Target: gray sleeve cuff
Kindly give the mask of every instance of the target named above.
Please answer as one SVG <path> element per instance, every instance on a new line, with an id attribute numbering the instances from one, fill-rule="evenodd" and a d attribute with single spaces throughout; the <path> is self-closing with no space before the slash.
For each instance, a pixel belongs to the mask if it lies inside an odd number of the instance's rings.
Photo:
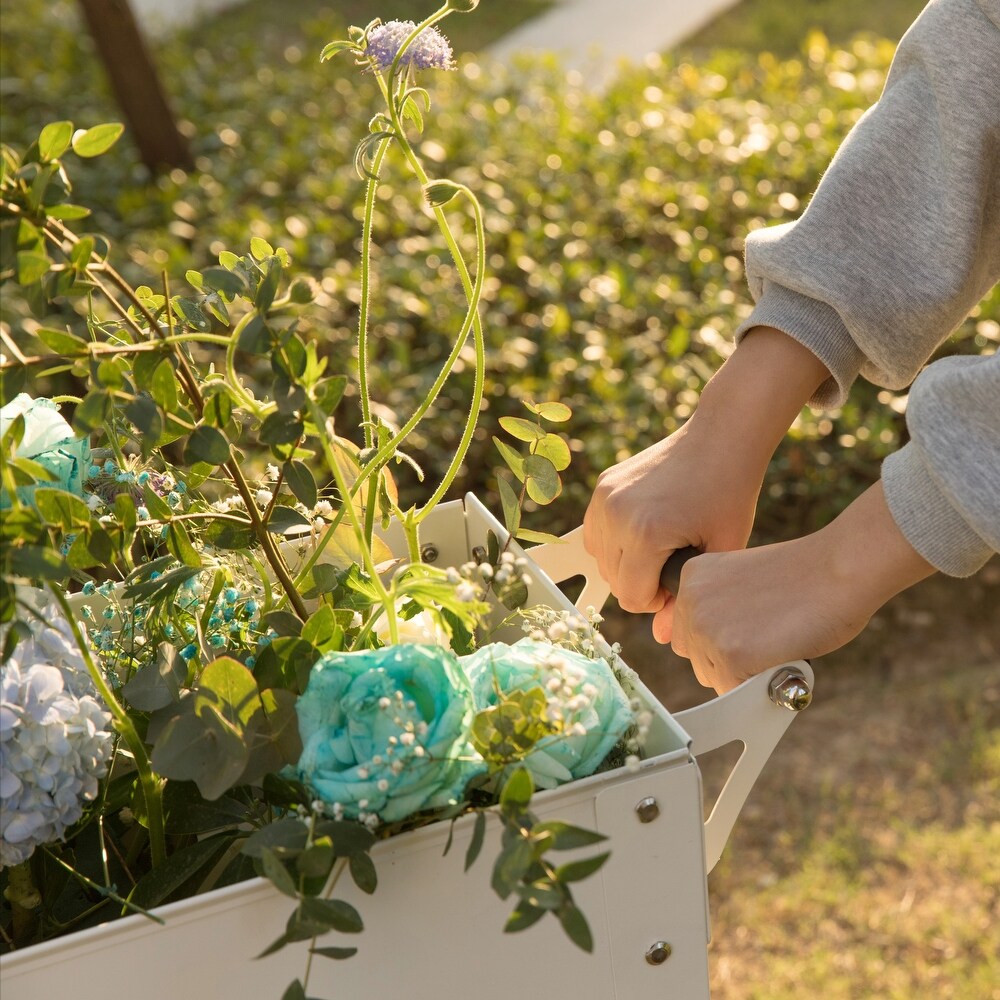
<path id="1" fill-rule="evenodd" d="M 912 442 L 885 459 L 882 466 L 882 479 L 885 498 L 891 514 L 906 539 L 920 555 L 940 571 L 955 577 L 970 576 L 982 567 L 994 552 L 968 523 L 954 505 L 921 456 L 918 447 Z"/>
<path id="2" fill-rule="evenodd" d="M 823 382 L 809 401 L 810 405 L 819 408 L 833 408 L 843 404 L 864 360 L 864 355 L 855 343 L 836 310 L 828 304 L 766 280 L 762 292 L 752 313 L 736 330 L 737 343 L 754 326 L 768 326 L 781 330 L 813 352 L 830 372 L 832 376 Z"/>

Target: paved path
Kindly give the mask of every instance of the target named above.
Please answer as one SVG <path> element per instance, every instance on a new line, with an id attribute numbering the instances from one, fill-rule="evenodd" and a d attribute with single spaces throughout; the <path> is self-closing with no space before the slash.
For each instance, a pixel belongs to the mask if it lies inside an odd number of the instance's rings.
<path id="1" fill-rule="evenodd" d="M 670 48 L 692 34 L 739 1 L 737 0 L 558 0 L 556 6 L 512 31 L 488 51 L 508 64 L 520 52 L 544 50 L 558 52 L 567 68 L 580 70 L 591 85 L 599 88 L 611 79 L 620 60 L 640 61 L 651 52 L 660 52 Z"/>

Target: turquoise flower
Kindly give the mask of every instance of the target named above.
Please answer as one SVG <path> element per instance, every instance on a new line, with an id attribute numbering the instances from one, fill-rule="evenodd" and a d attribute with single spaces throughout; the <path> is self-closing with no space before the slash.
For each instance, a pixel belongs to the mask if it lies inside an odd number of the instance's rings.
<path id="1" fill-rule="evenodd" d="M 18 416 L 23 416 L 25 423 L 24 435 L 16 448 L 16 456 L 37 462 L 55 475 L 56 480 L 42 482 L 41 486 L 65 490 L 82 497 L 84 493 L 83 482 L 89 466 L 90 448 L 88 439 L 76 437 L 71 427 L 59 413 L 58 406 L 47 398 L 35 399 L 22 392 L 0 409 L 0 436 L 6 433 L 9 427 Z M 23 503 L 31 503 L 36 486 L 17 487 L 17 496 Z M 0 488 L 0 509 L 10 508 L 12 499 Z"/>
<path id="2" fill-rule="evenodd" d="M 606 660 L 593 659 L 571 650 L 524 638 L 512 645 L 490 644 L 463 658 L 462 662 L 472 687 L 476 710 L 480 711 L 497 703 L 497 690 L 503 693 L 541 688 L 547 696 L 549 719 L 560 723 L 562 731 L 543 738 L 523 761 L 538 788 L 547 788 L 592 774 L 635 721 L 628 700 Z"/>
<path id="3" fill-rule="evenodd" d="M 374 814 L 384 823 L 398 822 L 421 810 L 443 806 L 460 799 L 469 780 L 485 770 L 485 765 L 467 741 L 473 711 L 471 692 L 454 653 L 441 647 L 398 645 L 375 650 L 326 654 L 313 668 L 307 687 L 296 704 L 303 750 L 294 775 L 309 786 L 320 799 L 352 819 Z"/>

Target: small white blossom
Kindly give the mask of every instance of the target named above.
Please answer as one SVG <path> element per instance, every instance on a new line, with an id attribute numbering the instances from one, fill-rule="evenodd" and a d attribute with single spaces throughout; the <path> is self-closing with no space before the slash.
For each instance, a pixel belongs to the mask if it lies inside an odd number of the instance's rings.
<path id="1" fill-rule="evenodd" d="M 259 507 L 263 508 L 269 505 L 273 499 L 273 493 L 265 489 L 259 489 L 255 495 L 255 501 Z"/>
<path id="2" fill-rule="evenodd" d="M 276 481 L 280 474 L 279 468 L 273 464 L 268 464 L 265 471 L 266 479 L 270 481 Z"/>

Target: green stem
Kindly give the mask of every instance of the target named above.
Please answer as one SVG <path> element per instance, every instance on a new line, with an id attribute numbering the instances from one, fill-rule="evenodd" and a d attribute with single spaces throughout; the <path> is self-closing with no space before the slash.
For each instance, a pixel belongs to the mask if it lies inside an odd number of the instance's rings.
<path id="1" fill-rule="evenodd" d="M 332 421 L 327 422 L 317 404 L 310 398 L 309 405 L 324 455 L 333 476 L 345 510 L 361 551 L 364 568 L 379 595 L 379 599 L 387 614 L 391 644 L 398 644 L 398 627 L 396 619 L 394 600 L 383 584 L 375 567 L 370 548 L 366 541 L 363 525 L 360 520 L 337 457 L 331 442 L 334 436 Z"/>
<path id="2" fill-rule="evenodd" d="M 143 794 L 148 822 L 151 856 L 154 867 L 165 862 L 166 856 L 165 830 L 162 803 L 162 786 L 152 769 L 146 749 L 131 719 L 114 694 L 94 660 L 66 598 L 54 585 L 49 586 L 50 591 L 59 605 L 73 633 L 74 638 L 97 690 L 111 712 L 117 727 L 133 756 Z"/>
<path id="3" fill-rule="evenodd" d="M 372 424 L 368 375 L 368 334 L 371 264 L 370 258 L 374 209 L 382 162 L 388 149 L 390 140 L 379 141 L 372 163 L 371 175 L 366 182 L 365 209 L 362 232 L 361 257 L 361 299 L 359 307 L 358 363 L 359 392 L 366 447 L 372 447 L 374 440 L 374 429 Z"/>

